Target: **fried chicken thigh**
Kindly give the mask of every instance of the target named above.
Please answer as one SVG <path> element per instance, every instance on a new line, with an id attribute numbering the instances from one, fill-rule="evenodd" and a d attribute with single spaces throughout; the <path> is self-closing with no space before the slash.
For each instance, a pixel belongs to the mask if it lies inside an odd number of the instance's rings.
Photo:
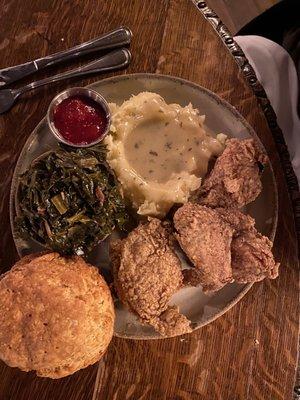
<path id="1" fill-rule="evenodd" d="M 114 285 L 119 298 L 132 311 L 137 314 L 142 322 L 151 325 L 163 335 L 169 336 L 191 332 L 190 322 L 187 318 L 179 313 L 176 307 L 170 307 L 168 304 L 171 297 L 176 291 L 182 287 L 183 277 L 181 270 L 181 263 L 173 248 L 172 237 L 167 226 L 157 219 L 152 218 L 148 223 L 140 225 L 129 234 L 127 238 L 112 243 L 110 252 L 113 270 Z"/>
<path id="2" fill-rule="evenodd" d="M 253 201 L 261 193 L 262 185 L 260 179 L 260 168 L 267 162 L 267 158 L 252 138 L 243 140 L 235 139 L 229 139 L 226 143 L 226 147 L 223 153 L 217 159 L 213 169 L 205 181 L 199 192 L 199 203 L 211 207 L 235 207 L 239 208 Z"/>
<path id="3" fill-rule="evenodd" d="M 197 270 L 189 269 L 184 271 L 185 278 L 185 282 L 191 285 L 201 284 L 204 292 L 218 290 L 228 283 L 233 281 L 231 266 L 231 254 L 230 249 L 233 233 L 233 229 L 221 219 L 217 211 L 204 206 L 190 203 L 187 203 L 177 210 L 174 216 L 174 224 L 177 231 L 176 237 L 182 249 L 195 266 Z"/>
<path id="4" fill-rule="evenodd" d="M 277 278 L 279 264 L 275 263 L 273 255 L 271 251 L 272 243 L 269 239 L 258 233 L 254 226 L 254 220 L 249 216 L 235 209 L 213 209 L 197 204 L 187 203 L 176 211 L 174 218 L 174 224 L 177 231 L 177 238 L 181 247 L 196 268 L 184 270 L 185 283 L 193 286 L 202 285 L 204 292 L 219 290 L 227 283 L 234 281 L 241 283 L 245 283 L 259 281 L 265 278 Z"/>

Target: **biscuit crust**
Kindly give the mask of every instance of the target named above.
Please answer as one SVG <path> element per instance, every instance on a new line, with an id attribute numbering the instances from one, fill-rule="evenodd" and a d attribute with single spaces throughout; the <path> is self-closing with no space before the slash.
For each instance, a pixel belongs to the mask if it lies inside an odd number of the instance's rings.
<path id="1" fill-rule="evenodd" d="M 0 278 L 0 358 L 11 367 L 17 367 L 24 371 L 35 370 L 38 376 L 54 378 L 60 378 L 66 376 L 99 360 L 105 352 L 112 338 L 115 314 L 111 295 L 108 286 L 96 268 L 88 264 L 80 257 L 65 258 L 56 253 L 25 256 L 14 267 Z"/>

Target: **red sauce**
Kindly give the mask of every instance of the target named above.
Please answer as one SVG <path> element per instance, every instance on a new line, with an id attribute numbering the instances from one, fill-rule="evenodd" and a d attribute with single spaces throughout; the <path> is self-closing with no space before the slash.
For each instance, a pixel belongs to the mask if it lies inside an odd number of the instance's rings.
<path id="1" fill-rule="evenodd" d="M 108 121 L 105 111 L 100 104 L 85 96 L 78 95 L 67 98 L 58 104 L 54 111 L 54 125 L 62 137 L 69 142 L 77 145 L 93 143 L 103 135 L 106 129 Z"/>

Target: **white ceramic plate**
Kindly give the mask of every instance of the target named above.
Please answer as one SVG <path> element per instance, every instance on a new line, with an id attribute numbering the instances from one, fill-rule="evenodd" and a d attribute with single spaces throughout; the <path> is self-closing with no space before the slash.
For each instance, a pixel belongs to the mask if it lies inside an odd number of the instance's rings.
<path id="1" fill-rule="evenodd" d="M 259 141 L 254 131 L 240 114 L 226 102 L 210 91 L 188 81 L 173 77 L 153 74 L 132 74 L 112 77 L 95 83 L 89 86 L 98 91 L 110 102 L 121 103 L 132 95 L 144 91 L 152 91 L 158 93 L 169 103 L 178 103 L 183 106 L 191 102 L 194 107 L 199 109 L 201 114 L 206 114 L 206 126 L 215 133 L 225 133 L 231 137 L 243 138 L 252 137 Z M 201 288 L 186 288 L 179 291 L 172 299 L 171 303 L 179 305 L 180 311 L 186 315 L 192 322 L 193 329 L 197 329 L 213 321 L 224 313 L 241 299 L 250 288 L 251 284 L 245 285 L 233 283 L 228 285 L 218 292 L 208 295 L 203 293 Z M 30 240 L 25 241 L 17 239 L 14 225 L 15 207 L 15 196 L 18 185 L 18 176 L 28 168 L 33 159 L 48 151 L 57 147 L 57 143 L 49 131 L 45 119 L 43 119 L 28 138 L 18 160 L 13 177 L 10 202 L 11 225 L 15 243 L 20 256 L 44 249 L 34 241 Z M 255 218 L 257 229 L 272 240 L 274 239 L 277 221 L 277 193 L 275 181 L 272 169 L 269 165 L 265 170 L 262 177 L 263 189 L 259 197 L 247 207 L 246 211 Z M 121 337 L 139 339 L 152 339 L 161 337 L 153 328 L 141 324 L 135 316 L 126 309 L 116 300 L 116 312 L 115 335 Z M 110 267 L 108 253 L 108 239 L 96 248 L 90 260 L 95 265 L 100 266 L 104 275 Z"/>

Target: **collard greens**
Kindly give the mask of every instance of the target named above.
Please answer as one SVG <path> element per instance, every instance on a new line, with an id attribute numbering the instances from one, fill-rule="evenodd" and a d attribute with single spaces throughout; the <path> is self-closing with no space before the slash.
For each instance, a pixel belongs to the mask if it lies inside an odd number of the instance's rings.
<path id="1" fill-rule="evenodd" d="M 18 194 L 18 208 L 16 222 L 19 234 L 23 238 L 31 237 L 50 248 L 63 254 L 77 254 L 82 255 L 88 253 L 98 242 L 102 240 L 116 228 L 123 229 L 128 217 L 123 200 L 118 188 L 117 181 L 105 161 L 105 148 L 101 146 L 91 148 L 71 149 L 62 148 L 54 152 L 49 153 L 34 163 L 25 173 L 21 175 Z"/>

